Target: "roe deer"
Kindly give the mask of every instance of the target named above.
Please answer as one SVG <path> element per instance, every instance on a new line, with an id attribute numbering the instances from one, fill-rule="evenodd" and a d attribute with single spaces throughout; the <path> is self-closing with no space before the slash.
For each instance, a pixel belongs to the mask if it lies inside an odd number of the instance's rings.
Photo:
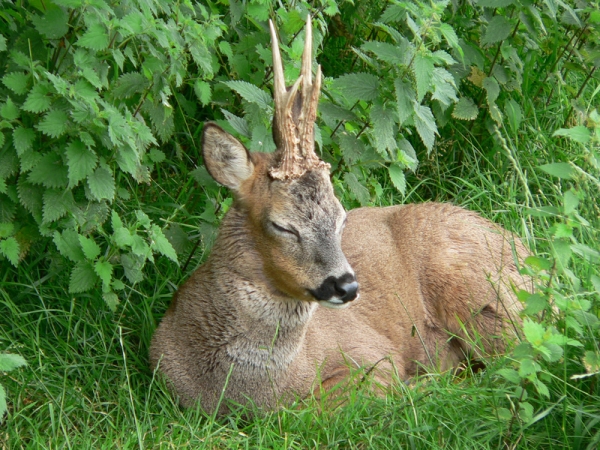
<path id="1" fill-rule="evenodd" d="M 472 212 L 447 204 L 432 203 L 381 208 L 361 208 L 346 213 L 334 193 L 329 175 L 329 165 L 319 159 L 314 150 L 313 132 L 321 81 L 320 65 L 313 82 L 311 20 L 307 20 L 301 74 L 292 87 L 286 89 L 275 27 L 270 23 L 273 50 L 275 111 L 272 131 L 277 148 L 275 153 L 250 153 L 239 141 L 211 122 L 205 125 L 202 146 L 204 162 L 213 179 L 233 190 L 236 199 L 223 220 L 209 259 L 180 287 L 153 337 L 150 352 L 152 365 L 165 375 L 184 407 L 198 401 L 205 411 L 215 411 L 223 398 L 244 404 L 249 400 L 262 407 L 275 408 L 279 401 L 305 396 L 315 389 L 332 387 L 350 373 L 349 363 L 371 366 L 382 360 L 391 362 L 376 367 L 376 380 L 389 383 L 392 369 L 403 379 L 414 373 L 420 364 L 451 368 L 472 352 L 503 350 L 502 332 L 512 332 L 510 322 L 517 318 L 520 306 L 514 291 L 520 288 L 530 289 L 530 282 L 519 274 L 515 260 L 528 255 L 523 245 L 508 232 Z M 475 347 L 469 333 L 477 334 L 479 341 Z"/>

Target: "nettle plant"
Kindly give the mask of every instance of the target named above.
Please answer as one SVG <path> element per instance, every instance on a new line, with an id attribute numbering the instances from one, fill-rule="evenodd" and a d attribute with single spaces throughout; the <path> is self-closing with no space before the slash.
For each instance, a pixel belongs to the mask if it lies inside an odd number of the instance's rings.
<path id="1" fill-rule="evenodd" d="M 214 13 L 200 4 L 161 2 L 56 0 L 47 2 L 30 2 L 30 8 L 4 3 L 0 16 L 0 57 L 2 61 L 0 95 L 0 252 L 14 266 L 25 256 L 34 242 L 51 239 L 61 256 L 71 262 L 69 293 L 78 294 L 101 284 L 105 301 L 114 310 L 118 301 L 117 292 L 128 280 L 131 284 L 142 281 L 142 268 L 158 252 L 177 263 L 177 255 L 161 228 L 142 211 L 122 209 L 122 218 L 116 209 L 129 199 L 128 183 L 150 183 L 153 167 L 165 160 L 165 153 L 158 147 L 171 141 L 175 128 L 174 90 L 194 85 L 202 103 L 210 101 L 210 91 L 202 79 L 211 79 L 220 66 L 213 50 L 225 26 Z M 189 77 L 190 66 L 200 75 Z"/>

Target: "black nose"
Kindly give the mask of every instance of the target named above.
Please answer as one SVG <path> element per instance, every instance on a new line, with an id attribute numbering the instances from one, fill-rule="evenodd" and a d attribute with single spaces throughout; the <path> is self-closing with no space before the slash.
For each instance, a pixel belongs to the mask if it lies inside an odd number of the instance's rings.
<path id="1" fill-rule="evenodd" d="M 334 297 L 338 297 L 345 303 L 356 299 L 359 286 L 354 275 L 350 273 L 347 273 L 339 277 L 331 276 L 324 280 L 324 281 L 318 289 L 314 290 L 310 290 L 311 294 L 318 300 L 329 300 Z"/>
<path id="2" fill-rule="evenodd" d="M 336 292 L 338 293 L 342 301 L 346 302 L 354 300 L 357 296 L 358 286 L 358 282 L 355 280 L 351 282 L 347 282 L 337 283 L 336 281 L 335 288 Z"/>

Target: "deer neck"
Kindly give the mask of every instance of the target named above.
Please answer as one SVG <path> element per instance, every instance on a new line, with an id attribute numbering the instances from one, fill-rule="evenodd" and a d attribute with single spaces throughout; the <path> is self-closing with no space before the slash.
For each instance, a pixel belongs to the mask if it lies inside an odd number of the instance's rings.
<path id="1" fill-rule="evenodd" d="M 234 206 L 226 215 L 222 222 L 218 236 L 207 263 L 212 274 L 211 279 L 216 292 L 222 294 L 217 298 L 213 298 L 213 304 L 220 309 L 225 308 L 228 316 L 233 319 L 227 323 L 231 328 L 227 334 L 231 336 L 227 352 L 236 359 L 243 359 L 254 365 L 282 368 L 290 364 L 301 346 L 311 317 L 318 306 L 315 302 L 311 302 L 290 297 L 273 287 L 263 270 L 263 264 L 248 226 L 246 215 Z"/>

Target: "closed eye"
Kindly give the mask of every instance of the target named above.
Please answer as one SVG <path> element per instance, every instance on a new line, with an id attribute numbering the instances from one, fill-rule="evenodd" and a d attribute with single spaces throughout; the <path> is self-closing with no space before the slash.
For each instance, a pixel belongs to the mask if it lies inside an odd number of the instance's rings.
<path id="1" fill-rule="evenodd" d="M 288 228 L 280 225 L 274 222 L 271 222 L 272 225 L 274 229 L 283 234 L 287 234 L 293 236 L 299 240 L 300 240 L 300 235 L 298 231 L 295 228 L 291 227 Z"/>

